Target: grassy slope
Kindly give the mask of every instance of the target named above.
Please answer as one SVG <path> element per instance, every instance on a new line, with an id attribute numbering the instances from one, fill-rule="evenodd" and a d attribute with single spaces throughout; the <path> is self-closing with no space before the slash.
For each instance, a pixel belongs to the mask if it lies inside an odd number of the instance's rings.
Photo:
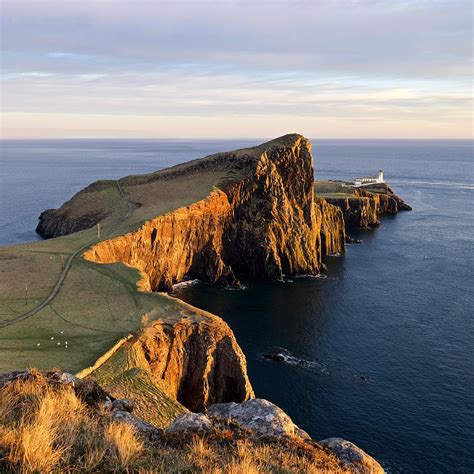
<path id="1" fill-rule="evenodd" d="M 77 372 L 91 365 L 123 337 L 141 329 L 144 315 L 148 321 L 156 319 L 178 321 L 184 314 L 193 319 L 202 317 L 202 312 L 165 295 L 137 291 L 138 272 L 121 264 L 99 265 L 81 259 L 82 251 L 74 259 L 64 282 L 54 300 L 42 310 L 25 320 L 14 323 L 14 319 L 35 307 L 50 294 L 69 257 L 79 248 L 97 242 L 97 229 L 94 227 L 68 236 L 0 249 L 0 372 L 33 366 L 41 370 L 58 366 L 67 371 Z M 240 178 L 242 172 L 228 169 L 229 159 L 239 162 L 242 157 L 259 155 L 267 144 L 253 150 L 238 150 L 228 154 L 218 154 L 154 173 L 123 178 L 119 182 L 102 180 L 90 186 L 67 202 L 60 211 L 77 218 L 85 214 L 108 215 L 101 222 L 101 238 L 105 239 L 137 229 L 144 221 L 205 198 L 215 186 L 225 186 L 227 182 Z M 168 422 L 184 409 L 167 395 L 164 388 L 147 373 L 133 373 L 123 370 L 134 365 L 123 359 L 119 350 L 102 368 L 94 372 L 94 377 L 111 390 L 122 390 L 121 396 L 130 396 L 138 400 L 138 409 L 145 418 L 159 426 Z M 271 145 L 292 143 L 295 137 L 284 137 Z M 145 404 L 154 399 L 154 410 L 147 409 Z M 144 414 L 155 412 L 152 419 Z M 146 397 L 151 391 L 156 397 Z"/>
<path id="2" fill-rule="evenodd" d="M 343 186 L 342 182 L 336 181 L 315 181 L 315 191 L 318 196 L 324 198 L 352 198 L 356 197 L 354 188 L 347 186 Z"/>
<path id="3" fill-rule="evenodd" d="M 85 261 L 78 255 L 74 260 L 70 270 L 57 296 L 50 305 L 26 320 L 0 328 L 0 372 L 32 366 L 42 369 L 59 366 L 66 370 L 75 372 L 91 364 L 121 337 L 140 328 L 143 315 L 153 310 L 154 317 L 178 317 L 181 310 L 179 302 L 158 294 L 144 293 L 136 291 L 137 271 L 120 264 L 114 265 L 98 265 Z M 50 293 L 68 257 L 78 248 L 97 239 L 97 230 L 93 228 L 68 236 L 0 249 L 0 320 L 3 324 L 34 307 Z M 128 210 L 128 204 L 121 195 L 115 181 L 109 181 L 107 186 L 88 196 L 87 209 L 94 203 L 99 209 L 103 206 L 112 207 L 112 212 L 101 224 L 101 235 L 103 239 L 136 229 L 143 221 L 199 200 L 207 196 L 214 186 L 226 175 L 222 172 L 202 172 L 194 176 L 182 176 L 171 180 L 161 181 L 148 180 L 133 186 L 133 178 L 125 178 L 123 188 L 132 202 L 138 203 L 127 219 L 123 220 Z M 68 348 L 63 344 L 68 340 Z"/>
<path id="4" fill-rule="evenodd" d="M 335 181 L 317 180 L 315 183 L 315 191 L 318 196 L 324 198 L 330 198 L 334 199 L 339 198 L 358 198 L 357 193 L 361 191 L 366 192 L 384 194 L 392 194 L 386 183 L 369 185 L 357 188 L 349 186 L 344 186 L 344 183 L 340 181 Z"/>

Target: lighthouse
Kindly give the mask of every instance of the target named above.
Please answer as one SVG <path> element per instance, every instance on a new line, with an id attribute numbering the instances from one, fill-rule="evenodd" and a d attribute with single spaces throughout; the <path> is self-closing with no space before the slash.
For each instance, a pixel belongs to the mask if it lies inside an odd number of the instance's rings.
<path id="1" fill-rule="evenodd" d="M 376 184 L 380 183 L 384 183 L 384 174 L 383 170 L 379 170 L 378 176 L 376 178 L 375 176 L 371 177 L 366 177 L 356 178 L 353 183 L 353 187 L 358 187 Z"/>

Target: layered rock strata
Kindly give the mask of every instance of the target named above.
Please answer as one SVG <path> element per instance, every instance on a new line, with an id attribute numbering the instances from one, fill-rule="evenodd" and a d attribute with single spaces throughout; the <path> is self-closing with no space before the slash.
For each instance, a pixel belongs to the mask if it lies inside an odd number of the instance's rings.
<path id="1" fill-rule="evenodd" d="M 400 211 L 411 210 L 411 207 L 395 194 L 388 185 L 382 184 L 368 190 L 355 189 L 353 196 L 343 197 L 338 198 L 324 197 L 327 202 L 336 206 L 342 210 L 346 229 L 359 228 L 369 228 L 379 225 L 378 217 L 382 215 L 392 215 L 396 214 Z"/>
<path id="2" fill-rule="evenodd" d="M 218 317 L 204 319 L 198 322 L 183 320 L 173 325 L 157 322 L 133 343 L 133 350 L 137 356 L 145 358 L 151 373 L 165 381 L 170 392 L 179 402 L 192 411 L 201 411 L 211 404 L 229 401 L 244 401 L 254 396 L 247 372 L 245 357 L 228 325 Z"/>
<path id="3" fill-rule="evenodd" d="M 123 396 L 122 390 L 126 377 L 138 370 L 148 374 L 148 381 L 160 382 L 158 388 L 164 388 L 170 396 L 192 411 L 202 411 L 211 404 L 229 402 L 242 402 L 254 396 L 247 374 L 246 360 L 229 326 L 221 319 L 208 313 L 202 312 L 206 315 L 196 320 L 186 317 L 173 324 L 158 320 L 149 325 L 140 335 L 126 340 L 121 346 L 118 352 L 112 355 L 87 376 L 98 381 L 114 394 L 114 387 L 118 387 L 117 396 Z M 140 398 L 140 393 L 130 394 L 126 395 Z"/>
<path id="4" fill-rule="evenodd" d="M 334 255 L 344 253 L 346 238 L 344 216 L 343 211 L 337 206 L 328 203 L 325 199 L 317 198 L 315 202 L 316 221 L 318 226 L 318 231 L 317 248 L 321 248 L 321 255 Z"/>
<path id="5" fill-rule="evenodd" d="M 289 135 L 257 147 L 241 151 L 238 157 L 231 152 L 225 161 L 220 154 L 219 166 L 227 165 L 231 171 L 238 172 L 220 189 L 215 189 L 206 199 L 148 221 L 136 231 L 97 244 L 85 253 L 85 258 L 98 263 L 110 263 L 121 262 L 139 269 L 148 276 L 151 289 L 168 291 L 186 276 L 224 285 L 237 285 L 240 278 L 271 280 L 281 279 L 284 274 L 317 274 L 321 268 L 321 254 L 342 251 L 344 238 L 340 234 L 340 216 L 334 208 L 320 202 L 315 206 L 313 166 L 310 141 L 299 135 Z M 322 215 L 324 210 L 331 210 L 331 215 L 324 219 Z M 199 160 L 191 165 L 198 166 Z M 324 253 L 321 244 L 324 240 Z"/>

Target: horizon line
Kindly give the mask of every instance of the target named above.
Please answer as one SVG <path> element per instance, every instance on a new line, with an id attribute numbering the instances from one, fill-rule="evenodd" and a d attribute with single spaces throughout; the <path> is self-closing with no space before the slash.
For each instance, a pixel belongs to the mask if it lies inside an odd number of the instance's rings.
<path id="1" fill-rule="evenodd" d="M 231 140 L 272 140 L 289 134 L 287 134 L 270 137 L 122 137 L 112 136 L 94 137 L 86 136 L 76 137 L 72 136 L 58 137 L 0 137 L 0 141 L 31 140 L 131 140 L 164 141 L 182 141 Z M 314 140 L 399 140 L 413 140 L 422 141 L 435 140 L 439 141 L 474 140 L 474 136 L 469 137 L 422 137 L 418 138 L 410 137 L 305 137 Z M 306 135 L 298 134 L 304 136 Z"/>

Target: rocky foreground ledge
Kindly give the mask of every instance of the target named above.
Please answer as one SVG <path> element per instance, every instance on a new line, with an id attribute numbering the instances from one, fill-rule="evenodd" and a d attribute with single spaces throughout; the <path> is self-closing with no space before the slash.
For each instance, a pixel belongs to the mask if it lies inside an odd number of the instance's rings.
<path id="1" fill-rule="evenodd" d="M 253 399 L 241 404 L 231 403 L 211 405 L 205 413 L 185 413 L 179 416 L 167 427 L 160 429 L 133 415 L 134 401 L 127 399 L 116 399 L 91 380 L 83 380 L 68 373 L 54 371 L 44 374 L 31 370 L 0 375 L 0 444 L 1 448 L 0 467 L 3 472 L 44 472 L 74 470 L 128 472 L 151 470 L 155 472 L 210 472 L 300 472 L 383 473 L 382 467 L 366 453 L 346 440 L 333 437 L 316 443 L 302 430 L 295 425 L 287 414 L 267 400 Z"/>

